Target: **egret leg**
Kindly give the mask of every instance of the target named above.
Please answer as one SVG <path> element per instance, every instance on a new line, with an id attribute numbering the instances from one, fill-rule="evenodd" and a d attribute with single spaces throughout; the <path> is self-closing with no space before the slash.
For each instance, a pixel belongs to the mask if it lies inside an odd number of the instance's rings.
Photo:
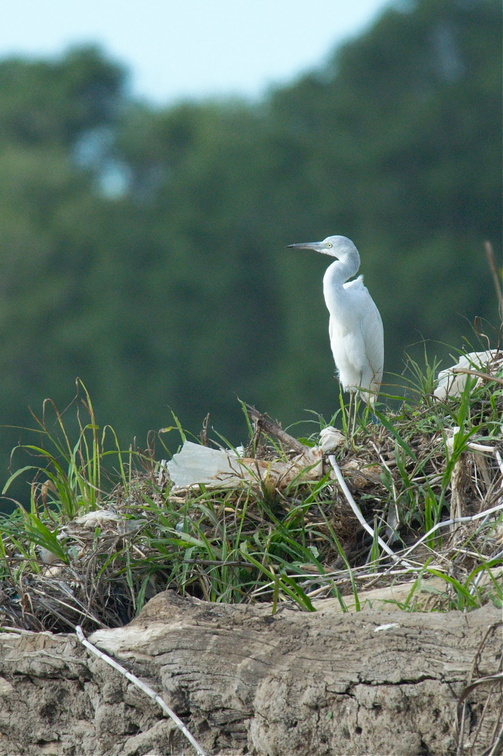
<path id="1" fill-rule="evenodd" d="M 375 422 L 373 413 L 371 409 L 371 404 L 367 401 L 366 400 L 365 406 L 364 417 L 364 421 L 365 425 L 367 425 L 369 421 L 369 417 L 371 418 L 372 422 Z"/>
<path id="2" fill-rule="evenodd" d="M 356 433 L 356 426 L 361 404 L 361 397 L 359 391 L 349 391 L 349 403 L 344 403 L 341 392 L 340 398 L 341 402 L 341 406 L 344 412 L 345 421 L 344 419 L 343 429 L 349 439 L 350 439 L 354 447 L 354 440 Z M 370 406 L 366 403 L 365 413 L 363 419 L 366 425 L 368 421 Z"/>
<path id="3" fill-rule="evenodd" d="M 351 428 L 350 437 L 354 446 L 354 439 L 356 432 L 356 425 L 358 414 L 360 407 L 360 396 L 358 392 L 352 392 L 350 401 L 351 423 Z"/>
<path id="4" fill-rule="evenodd" d="M 356 423 L 361 402 L 361 392 L 357 389 L 351 392 L 350 405 L 350 410 L 353 406 L 351 429 L 351 438 L 354 446 L 354 439 L 356 431 Z M 359 384 L 361 387 L 363 379 L 363 376 L 364 375 L 360 374 L 360 382 Z M 365 416 L 365 421 L 367 419 Z"/>
<path id="5" fill-rule="evenodd" d="M 346 424 L 346 431 L 348 439 L 351 439 L 352 444 L 354 438 L 356 426 L 356 420 L 358 412 L 359 406 L 359 401 L 356 392 L 350 391 L 349 394 L 349 404 L 347 405 Z"/>
<path id="6" fill-rule="evenodd" d="M 353 393 L 349 391 L 349 403 L 345 405 L 345 411 L 346 417 L 345 421 L 346 429 L 346 434 L 349 439 L 351 436 L 352 409 L 353 401 Z"/>

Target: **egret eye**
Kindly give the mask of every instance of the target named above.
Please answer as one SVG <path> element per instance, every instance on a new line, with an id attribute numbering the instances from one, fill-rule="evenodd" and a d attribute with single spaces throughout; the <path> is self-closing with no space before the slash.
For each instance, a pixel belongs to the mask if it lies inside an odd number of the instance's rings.
<path id="1" fill-rule="evenodd" d="M 333 246 L 333 244 L 329 242 L 327 244 L 327 248 L 332 248 Z"/>

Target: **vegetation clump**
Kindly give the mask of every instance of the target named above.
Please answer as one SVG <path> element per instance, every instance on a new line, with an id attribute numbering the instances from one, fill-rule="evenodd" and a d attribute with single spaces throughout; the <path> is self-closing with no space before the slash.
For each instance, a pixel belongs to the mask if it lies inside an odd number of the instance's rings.
<path id="1" fill-rule="evenodd" d="M 206 423 L 198 443 L 211 448 L 221 448 L 243 463 L 250 474 L 231 486 L 202 483 L 181 487 L 174 484 L 165 461 L 157 460 L 152 437 L 146 449 L 122 449 L 111 427 L 99 428 L 90 397 L 80 381 L 75 402 L 76 438 L 66 429 L 74 421 L 48 401 L 33 433 L 38 440 L 14 450 L 28 454 L 31 463 L 20 467 L 5 484 L 4 495 L 20 476 L 31 478 L 29 507 L 17 503 L 13 512 L 0 519 L 0 624 L 4 627 L 65 632 L 79 625 L 88 628 L 123 626 L 139 612 L 146 600 L 165 589 L 215 602 L 271 602 L 273 613 L 284 601 L 311 612 L 331 598 L 341 611 L 395 604 L 404 610 L 474 609 L 488 602 L 503 606 L 503 437 L 503 361 L 498 351 L 484 370 L 465 371 L 466 381 L 459 395 L 439 400 L 433 395 L 431 379 L 413 367 L 396 411 L 378 403 L 373 417 L 363 409 L 352 428 L 344 401 L 329 423 L 317 416 L 308 435 L 297 440 L 256 412 L 247 413 L 250 438 L 246 449 L 233 450 L 223 438 L 212 443 Z M 342 441 L 333 453 L 350 493 L 348 500 L 335 479 L 330 459 L 319 446 L 319 429 L 338 423 Z M 178 421 L 158 434 L 161 443 L 175 432 L 184 444 L 188 438 Z M 282 475 L 299 457 L 299 449 L 305 449 L 307 464 L 294 474 Z M 354 506 L 364 518 L 367 529 L 360 524 Z"/>

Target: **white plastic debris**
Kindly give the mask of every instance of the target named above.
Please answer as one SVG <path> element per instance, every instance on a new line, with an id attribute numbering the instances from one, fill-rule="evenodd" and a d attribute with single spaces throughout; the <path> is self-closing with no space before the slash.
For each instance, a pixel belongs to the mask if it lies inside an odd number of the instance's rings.
<path id="1" fill-rule="evenodd" d="M 332 452 L 345 442 L 345 437 L 341 432 L 332 426 L 328 426 L 320 431 L 320 446 L 323 452 L 326 453 Z"/>
<path id="2" fill-rule="evenodd" d="M 103 525 L 110 522 L 121 522 L 125 519 L 113 511 L 103 509 L 91 511 L 83 515 L 75 518 L 72 522 L 87 528 L 92 529 Z"/>
<path id="3" fill-rule="evenodd" d="M 196 484 L 212 485 L 225 483 L 226 485 L 233 486 L 239 484 L 240 480 L 239 474 L 240 470 L 237 461 L 237 456 L 230 451 L 214 449 L 188 441 L 185 441 L 181 451 L 173 456 L 166 466 L 171 479 L 177 488 L 189 487 Z"/>
<path id="4" fill-rule="evenodd" d="M 277 460 L 269 461 L 243 457 L 238 457 L 232 450 L 213 449 L 186 440 L 181 450 L 165 465 L 175 490 L 188 488 L 202 484 L 210 488 L 237 488 L 245 482 L 252 483 L 262 482 L 272 486 L 286 486 L 299 476 L 301 480 L 309 480 L 318 479 L 322 473 L 322 450 L 318 447 L 310 448 L 288 460 Z"/>
<path id="5" fill-rule="evenodd" d="M 454 397 L 460 396 L 466 384 L 468 378 L 468 374 L 455 372 L 458 370 L 484 370 L 488 364 L 496 357 L 498 350 L 488 350 L 479 352 L 472 352 L 461 356 L 457 364 L 439 372 L 437 388 L 434 390 L 434 394 L 438 399 L 443 400 L 449 396 Z M 481 382 L 479 378 L 477 385 Z"/>
<path id="6" fill-rule="evenodd" d="M 374 628 L 374 632 L 378 632 L 385 631 L 401 627 L 399 623 L 390 623 L 382 625 L 381 625 Z"/>

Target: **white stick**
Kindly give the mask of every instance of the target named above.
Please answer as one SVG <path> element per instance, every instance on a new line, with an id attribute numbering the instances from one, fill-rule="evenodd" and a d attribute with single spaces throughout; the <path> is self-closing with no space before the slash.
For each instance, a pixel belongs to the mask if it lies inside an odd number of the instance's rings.
<path id="1" fill-rule="evenodd" d="M 443 521 L 438 523 L 410 547 L 404 552 L 404 556 L 408 556 L 416 547 L 427 539 L 433 533 L 440 528 L 450 526 L 454 524 L 466 522 L 472 522 L 483 518 L 495 512 L 503 510 L 503 503 L 472 516 L 464 516 Z"/>
<path id="2" fill-rule="evenodd" d="M 114 668 L 155 701 L 174 722 L 193 746 L 199 756 L 206 756 L 205 752 L 198 743 L 186 727 L 182 720 L 170 709 L 159 695 L 149 686 L 133 674 L 128 671 L 111 657 L 103 652 L 87 640 L 84 635 L 81 626 L 76 626 L 75 630 L 78 640 L 95 655 Z"/>
<path id="3" fill-rule="evenodd" d="M 374 539 L 376 534 L 372 527 L 367 523 L 358 506 L 354 500 L 344 479 L 334 455 L 329 455 L 328 458 L 335 473 L 340 486 L 346 498 L 358 520 L 362 526 Z M 415 569 L 412 565 L 396 555 L 390 547 L 377 535 L 377 540 L 382 549 L 395 561 L 404 565 L 410 569 Z"/>

